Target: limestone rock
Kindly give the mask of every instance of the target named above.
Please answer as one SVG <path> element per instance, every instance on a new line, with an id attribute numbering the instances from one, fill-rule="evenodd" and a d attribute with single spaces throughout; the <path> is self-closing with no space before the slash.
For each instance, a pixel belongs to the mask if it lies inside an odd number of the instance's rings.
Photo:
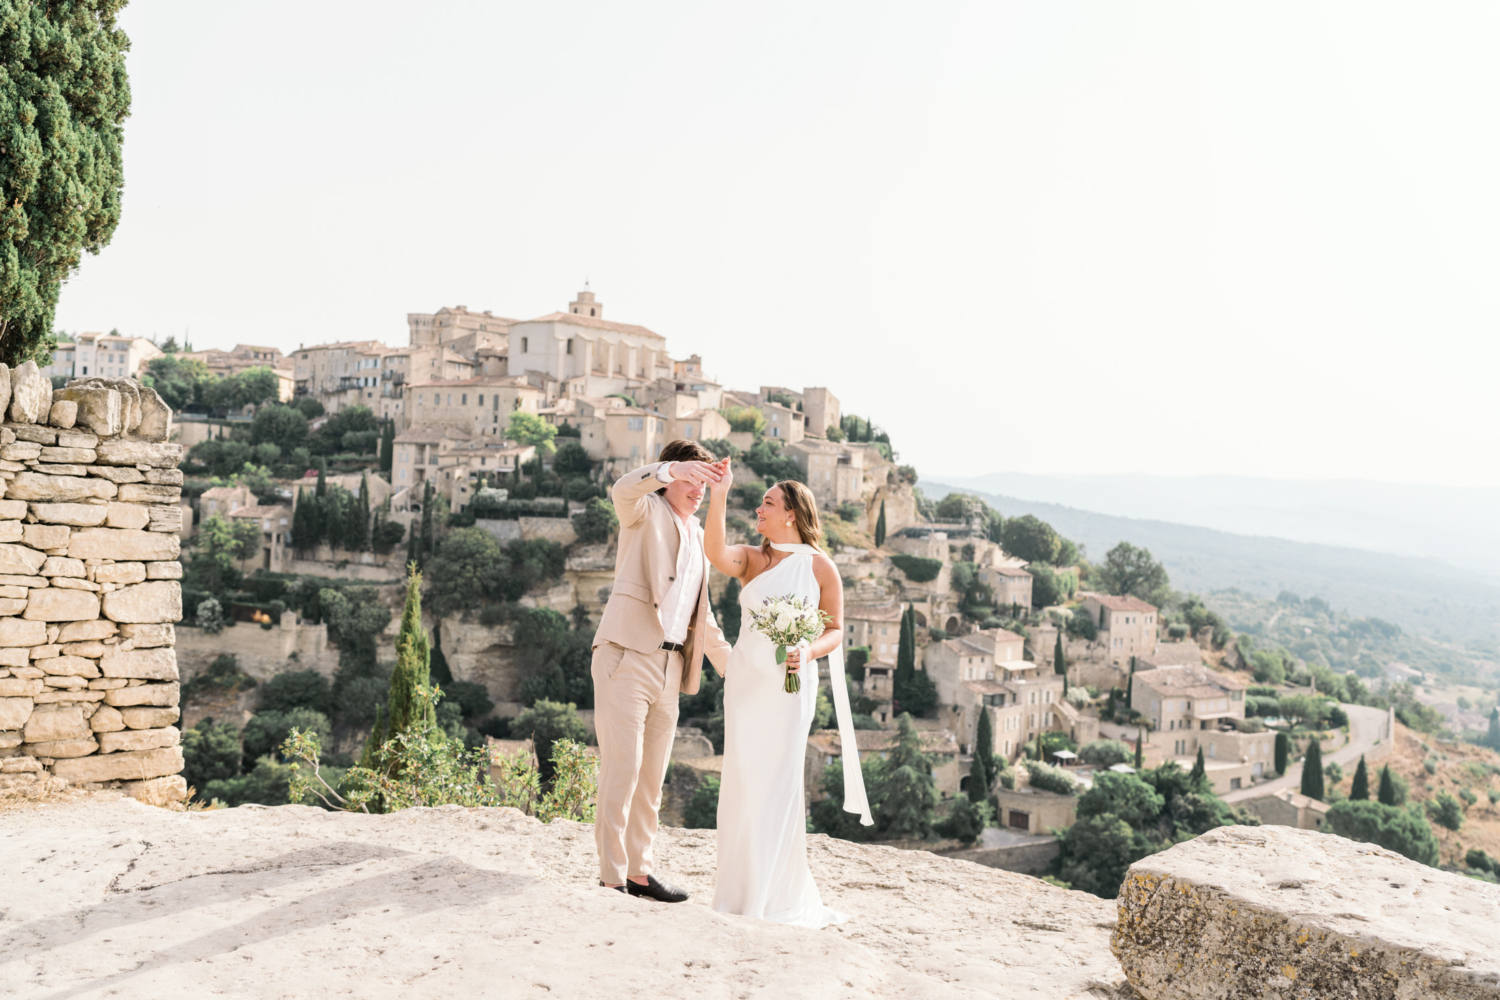
<path id="1" fill-rule="evenodd" d="M 49 418 L 47 422 L 54 427 L 69 429 L 74 427 L 77 419 L 78 407 L 77 403 L 71 401 L 55 399 L 58 393 L 54 390 L 54 401 L 52 405 Z"/>
<path id="2" fill-rule="evenodd" d="M 0 544 L 0 574 L 36 576 L 48 557 L 43 553 L 22 545 L 12 544 Z"/>
<path id="3" fill-rule="evenodd" d="M 25 620 L 49 622 L 93 620 L 99 618 L 100 600 L 98 595 L 87 590 L 50 588 L 34 591 L 23 616 Z"/>
<path id="4" fill-rule="evenodd" d="M 52 446 L 57 444 L 58 432 L 50 428 L 20 423 L 7 424 L 4 429 L 12 435 L 14 440 L 27 441 L 43 445 Z M 4 435 L 0 435 L 2 441 Z"/>
<path id="5" fill-rule="evenodd" d="M 12 697 L 0 696 L 0 730 L 17 730 L 23 727 L 33 712 L 34 701 L 29 697 Z"/>
<path id="6" fill-rule="evenodd" d="M 106 733 L 119 731 L 126 727 L 120 710 L 108 705 L 101 705 L 89 720 L 90 729 L 96 733 Z"/>
<path id="7" fill-rule="evenodd" d="M 122 751 L 134 751 L 176 746 L 180 743 L 180 732 L 175 726 L 158 729 L 126 730 L 102 734 L 98 740 L 99 753 L 107 753 Z"/>
<path id="8" fill-rule="evenodd" d="M 93 477 L 57 476 L 28 472 L 18 472 L 6 487 L 6 498 L 33 501 L 75 501 L 89 498 L 112 499 L 117 495 L 118 489 L 114 483 Z"/>
<path id="9" fill-rule="evenodd" d="M 121 780 L 139 780 L 176 774 L 182 770 L 183 760 L 179 746 L 142 751 L 120 752 L 59 761 L 51 768 L 55 776 L 75 783 Z"/>
<path id="10" fill-rule="evenodd" d="M 114 389 L 71 384 L 53 394 L 55 399 L 75 403 L 76 423 L 102 436 L 116 436 L 124 431 L 124 412 L 120 393 Z"/>
<path id="11" fill-rule="evenodd" d="M 134 649 L 175 645 L 175 628 L 173 624 L 123 624 L 119 626 L 119 635 L 129 641 Z"/>
<path id="12" fill-rule="evenodd" d="M 22 738 L 20 732 L 14 730 L 8 731 L 0 730 L 0 750 L 9 750 L 22 744 Z"/>
<path id="13" fill-rule="evenodd" d="M 146 482 L 155 485 L 177 486 L 181 487 L 184 483 L 184 473 L 179 469 L 150 469 L 145 471 Z"/>
<path id="14" fill-rule="evenodd" d="M 87 571 L 82 560 L 59 556 L 48 556 L 41 569 L 40 575 L 50 578 L 65 577 L 83 579 L 87 577 Z M 58 526 L 45 526 L 31 525 L 32 528 L 40 527 L 49 528 Z M 57 548 L 62 546 L 46 546 L 50 548 Z"/>
<path id="15" fill-rule="evenodd" d="M 98 690 L 73 689 L 69 690 L 55 690 L 48 688 L 34 698 L 37 705 L 46 704 L 66 703 L 73 704 L 85 703 L 92 709 L 93 704 L 103 700 L 105 692 Z"/>
<path id="16" fill-rule="evenodd" d="M 11 372 L 11 396 L 9 408 L 9 420 L 19 423 L 34 424 L 43 419 L 49 414 L 52 401 L 52 391 L 50 378 L 42 374 L 35 362 L 28 359 Z"/>
<path id="17" fill-rule="evenodd" d="M 159 580 L 180 580 L 183 576 L 182 564 L 175 561 L 158 561 L 145 564 L 146 579 Z"/>
<path id="18" fill-rule="evenodd" d="M 176 536 L 136 529 L 108 528 L 84 528 L 71 533 L 67 543 L 69 556 L 78 559 L 112 559 L 118 561 L 140 561 L 175 560 L 180 552 L 180 539 Z"/>
<path id="19" fill-rule="evenodd" d="M 0 500 L 0 518 L 9 519 L 20 519 L 26 517 L 27 511 L 27 504 L 21 501 L 7 500 Z"/>
<path id="20" fill-rule="evenodd" d="M 1500 887 L 1429 868 L 1374 845 L 1357 843 L 1325 833 L 1279 826 L 1220 828 L 1131 865 L 1122 887 L 1112 947 L 1133 987 L 1151 1000 L 1298 998 L 1500 998 L 1500 950 L 1495 933 L 1500 924 Z"/>
<path id="21" fill-rule="evenodd" d="M 0 446 L 0 459 L 12 462 L 20 462 L 35 461 L 39 459 L 43 449 L 42 445 L 31 442 L 18 441 L 11 444 Z"/>
<path id="22" fill-rule="evenodd" d="M 177 680 L 179 676 L 175 651 L 171 646 L 158 647 L 109 652 L 100 660 L 99 667 L 105 677 L 138 678 L 156 680 Z"/>
<path id="23" fill-rule="evenodd" d="M 101 583 L 128 584 L 143 582 L 146 578 L 146 565 L 141 562 L 121 562 L 97 566 L 94 575 L 95 581 Z"/>
<path id="24" fill-rule="evenodd" d="M 88 687 L 88 682 L 86 678 L 75 675 L 49 675 L 44 678 L 44 683 L 48 689 L 65 689 L 70 690 Z M 46 662 L 51 663 L 56 662 L 57 657 Z"/>
<path id="25" fill-rule="evenodd" d="M 180 717 L 180 710 L 174 706 L 157 707 L 147 706 L 137 706 L 135 707 L 120 707 L 118 711 L 125 725 L 132 729 L 149 729 L 166 727 L 177 722 Z"/>
<path id="26" fill-rule="evenodd" d="M 49 675 L 69 675 L 84 678 L 97 678 L 101 676 L 99 665 L 91 658 L 75 655 L 65 654 L 36 662 L 43 666 Z"/>
<path id="27" fill-rule="evenodd" d="M 10 698 L 31 697 L 40 693 L 43 687 L 42 681 L 38 678 L 13 677 L 0 678 L 0 697 Z M 0 729 L 11 728 L 6 726 L 0 726 Z"/>
<path id="28" fill-rule="evenodd" d="M 106 646 L 100 641 L 78 641 L 62 644 L 62 655 L 96 659 L 102 656 L 113 647 Z"/>
<path id="29" fill-rule="evenodd" d="M 149 522 L 149 513 L 142 505 L 128 503 L 110 502 L 107 507 L 106 519 L 104 523 L 110 528 L 135 529 L 145 529 Z"/>
<path id="30" fill-rule="evenodd" d="M 90 731 L 86 725 L 82 709 L 74 705 L 41 705 L 33 711 L 24 728 L 25 743 L 39 743 L 84 738 L 90 736 Z"/>
<path id="31" fill-rule="evenodd" d="M 40 461 L 50 463 L 58 463 L 91 464 L 96 460 L 96 453 L 94 449 L 57 447 L 42 447 Z"/>
<path id="32" fill-rule="evenodd" d="M 21 541 L 24 536 L 23 525 L 18 521 L 0 521 L 0 541 L 9 543 Z"/>
<path id="33" fill-rule="evenodd" d="M 171 410 L 164 402 L 153 388 L 141 385 L 138 390 L 140 415 L 138 422 L 132 432 L 132 436 L 142 441 L 151 442 L 165 442 L 171 435 Z"/>
<path id="34" fill-rule="evenodd" d="M 116 484 L 139 482 L 144 481 L 144 473 L 140 470 L 133 467 L 102 465 L 95 465 L 90 468 L 90 475 L 104 478 Z"/>
<path id="35" fill-rule="evenodd" d="M 24 746 L 25 751 L 38 757 L 49 758 L 77 758 L 97 753 L 100 745 L 92 736 L 41 743 L 27 742 Z"/>
<path id="36" fill-rule="evenodd" d="M 25 667 L 29 664 L 30 656 L 29 649 L 17 647 L 0 647 L 0 667 Z"/>
<path id="37" fill-rule="evenodd" d="M 106 704 L 117 707 L 149 706 L 156 707 L 177 707 L 180 699 L 180 685 L 176 682 L 163 684 L 146 684 L 141 686 L 116 689 L 105 692 L 104 700 Z"/>
<path id="38" fill-rule="evenodd" d="M 7 616 L 19 614 L 25 610 L 26 604 L 26 599 L 0 599 L 0 615 L 5 615 Z"/>
<path id="39" fill-rule="evenodd" d="M 188 787 L 184 778 L 176 774 L 167 776 L 140 781 L 130 781 L 122 783 L 121 790 L 133 798 L 147 805 L 163 807 L 184 801 L 187 797 Z"/>
<path id="40" fill-rule="evenodd" d="M 58 638 L 59 642 L 77 642 L 104 639 L 117 634 L 118 626 L 113 622 L 103 619 L 90 622 L 74 622 L 61 625 Z"/>
<path id="41" fill-rule="evenodd" d="M 105 616 L 116 622 L 129 623 L 169 623 L 179 621 L 182 617 L 181 587 L 177 581 L 151 581 L 145 583 L 127 586 L 104 595 L 103 608 Z"/>
<path id="42" fill-rule="evenodd" d="M 69 503 L 31 503 L 30 511 L 37 521 L 54 525 L 89 527 L 104 523 L 109 511 L 115 504 L 108 505 Z"/>
<path id="43" fill-rule="evenodd" d="M 183 512 L 181 507 L 177 505 L 151 504 L 148 509 L 149 523 L 148 531 L 176 534 L 181 533 L 183 522 Z"/>
<path id="44" fill-rule="evenodd" d="M 131 483 L 119 485 L 118 501 L 122 502 L 141 503 L 152 503 L 175 502 L 181 499 L 181 488 L 176 486 L 154 485 L 147 483 Z"/>
<path id="45" fill-rule="evenodd" d="M 26 620 L 13 618 L 0 618 L 0 647 L 36 647 L 45 644 L 47 640 L 46 625 L 42 621 Z"/>
<path id="46" fill-rule="evenodd" d="M 108 465 L 125 465 L 132 466 L 145 465 L 158 468 L 175 468 L 181 463 L 182 445 L 173 443 L 156 443 L 115 439 L 101 441 L 97 449 L 97 462 Z"/>
<path id="47" fill-rule="evenodd" d="M 0 773 L 12 774 L 30 772 L 35 773 L 43 770 L 43 765 L 33 756 L 15 756 L 7 758 L 0 759 Z"/>
<path id="48" fill-rule="evenodd" d="M 0 420 L 8 412 L 11 396 L 12 374 L 7 364 L 0 363 Z"/>

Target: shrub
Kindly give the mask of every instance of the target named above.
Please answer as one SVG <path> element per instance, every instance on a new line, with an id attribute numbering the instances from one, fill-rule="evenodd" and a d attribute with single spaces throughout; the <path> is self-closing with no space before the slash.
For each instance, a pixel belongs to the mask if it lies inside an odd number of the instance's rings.
<path id="1" fill-rule="evenodd" d="M 482 717 L 494 710 L 494 703 L 488 694 L 488 690 L 482 684 L 462 681 L 451 681 L 441 687 L 445 703 L 455 704 L 461 711 L 462 716 L 469 719 Z"/>
<path id="2" fill-rule="evenodd" d="M 1446 791 L 1442 791 L 1435 798 L 1426 802 L 1426 808 L 1428 815 L 1441 825 L 1455 832 L 1461 828 L 1464 816 L 1463 808 L 1459 800 Z"/>
<path id="3" fill-rule="evenodd" d="M 587 738 L 587 728 L 577 714 L 576 706 L 543 699 L 538 701 L 512 720 L 510 731 L 512 739 L 533 739 L 538 760 L 543 762 L 540 770 L 543 783 L 549 783 L 553 776 L 551 762 L 554 746 L 559 740 L 572 740 L 582 744 Z"/>
<path id="4" fill-rule="evenodd" d="M 942 560 L 903 554 L 898 554 L 890 557 L 891 562 L 914 583 L 926 583 L 937 579 L 943 566 Z"/>
<path id="5" fill-rule="evenodd" d="M 184 759 L 183 776 L 189 786 L 202 798 L 210 782 L 232 778 L 239 774 L 241 762 L 241 748 L 238 732 L 228 723 L 215 723 L 211 718 L 206 718 L 182 734 L 182 751 Z"/>
<path id="6" fill-rule="evenodd" d="M 1132 749 L 1122 742 L 1111 739 L 1099 739 L 1084 745 L 1079 752 L 1080 759 L 1084 762 L 1102 768 L 1107 768 L 1116 764 L 1129 762 L 1133 755 Z"/>
<path id="7" fill-rule="evenodd" d="M 979 839 L 985 828 L 993 823 L 993 809 L 987 801 L 974 802 L 967 796 L 961 795 L 953 800 L 947 817 L 935 824 L 934 831 L 941 836 L 956 839 L 965 844 L 972 844 Z"/>
<path id="8" fill-rule="evenodd" d="M 213 697 L 249 689 L 256 686 L 256 680 L 239 670 L 236 657 L 231 654 L 223 654 L 216 658 L 207 670 L 191 679 L 183 686 L 182 693 L 186 698 L 203 697 Z"/>
<path id="9" fill-rule="evenodd" d="M 224 628 L 224 618 L 222 606 L 218 600 L 211 597 L 200 602 L 195 609 L 195 618 L 199 628 L 210 634 L 218 634 Z"/>
<path id="10" fill-rule="evenodd" d="M 294 708 L 287 711 L 270 711 L 258 713 L 249 720 L 241 734 L 243 765 L 246 771 L 250 770 L 260 758 L 274 755 L 293 729 L 316 734 L 320 740 L 326 740 L 331 732 L 331 724 L 325 714 L 308 708 Z"/>
<path id="11" fill-rule="evenodd" d="M 1030 779 L 1030 786 L 1036 789 L 1064 795 L 1074 795 L 1077 791 L 1078 787 L 1074 778 L 1063 769 L 1037 761 L 1029 761 L 1026 766 Z"/>
<path id="12" fill-rule="evenodd" d="M 690 829 L 717 829 L 717 811 L 720 793 L 720 779 L 713 775 L 704 775 L 684 808 L 684 826 Z"/>
<path id="13" fill-rule="evenodd" d="M 573 518 L 573 525 L 581 542 L 590 543 L 607 542 L 618 525 L 618 519 L 612 503 L 599 498 L 594 498 L 588 502 L 584 510 Z"/>
<path id="14" fill-rule="evenodd" d="M 1328 811 L 1325 826 L 1328 831 L 1352 840 L 1377 844 L 1420 863 L 1435 867 L 1438 863 L 1438 844 L 1428 824 L 1415 807 L 1403 808 L 1366 800 L 1343 800 L 1333 804 Z"/>
<path id="15" fill-rule="evenodd" d="M 289 804 L 303 799 L 293 797 L 292 784 L 298 772 L 298 765 L 281 763 L 270 757 L 259 759 L 248 773 L 235 777 L 209 781 L 201 797 L 232 807 L 250 803 L 272 806 Z"/>
<path id="16" fill-rule="evenodd" d="M 276 675 L 262 685 L 258 703 L 260 712 L 284 712 L 298 708 L 305 708 L 328 715 L 332 710 L 332 696 L 328 681 L 320 674 L 313 670 L 302 670 Z"/>
<path id="17" fill-rule="evenodd" d="M 1467 851 L 1465 858 L 1465 865 L 1470 868 L 1500 875 L 1500 860 L 1491 857 L 1483 849 L 1471 848 Z"/>

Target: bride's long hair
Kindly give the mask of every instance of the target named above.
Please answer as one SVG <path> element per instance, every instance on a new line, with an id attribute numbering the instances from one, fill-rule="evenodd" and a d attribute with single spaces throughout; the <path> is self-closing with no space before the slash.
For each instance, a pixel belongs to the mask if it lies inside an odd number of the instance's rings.
<path id="1" fill-rule="evenodd" d="M 802 543 L 826 553 L 816 500 L 806 485 L 794 480 L 782 480 L 773 485 L 781 490 L 787 509 L 792 514 Z M 763 539 L 762 552 L 769 552 L 771 543 L 769 539 Z"/>

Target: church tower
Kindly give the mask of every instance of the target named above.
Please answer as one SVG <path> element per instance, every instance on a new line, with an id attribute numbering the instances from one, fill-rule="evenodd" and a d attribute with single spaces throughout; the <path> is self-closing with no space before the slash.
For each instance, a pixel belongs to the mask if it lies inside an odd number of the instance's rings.
<path id="1" fill-rule="evenodd" d="M 569 304 L 569 310 L 571 314 L 596 318 L 602 318 L 602 303 L 596 301 L 594 293 L 588 289 L 588 283 L 586 282 L 585 289 L 577 294 L 577 298 Z"/>

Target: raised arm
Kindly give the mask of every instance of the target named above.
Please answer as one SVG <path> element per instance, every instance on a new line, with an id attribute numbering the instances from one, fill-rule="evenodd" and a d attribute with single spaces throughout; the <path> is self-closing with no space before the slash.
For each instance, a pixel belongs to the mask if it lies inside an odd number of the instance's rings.
<path id="1" fill-rule="evenodd" d="M 721 474 L 720 481 L 712 486 L 710 494 L 710 503 L 705 525 L 704 541 L 705 553 L 710 562 L 725 575 L 738 579 L 743 579 L 752 566 L 755 558 L 759 557 L 759 550 L 750 545 L 727 545 L 726 519 L 728 494 L 733 481 L 730 459 L 726 458 L 714 464 Z"/>
<path id="2" fill-rule="evenodd" d="M 630 471 L 616 481 L 611 491 L 611 497 L 621 526 L 628 526 L 644 518 L 649 510 L 647 498 L 665 486 L 663 478 L 693 481 L 707 485 L 716 482 L 719 475 L 717 464 L 694 461 L 655 463 Z"/>

